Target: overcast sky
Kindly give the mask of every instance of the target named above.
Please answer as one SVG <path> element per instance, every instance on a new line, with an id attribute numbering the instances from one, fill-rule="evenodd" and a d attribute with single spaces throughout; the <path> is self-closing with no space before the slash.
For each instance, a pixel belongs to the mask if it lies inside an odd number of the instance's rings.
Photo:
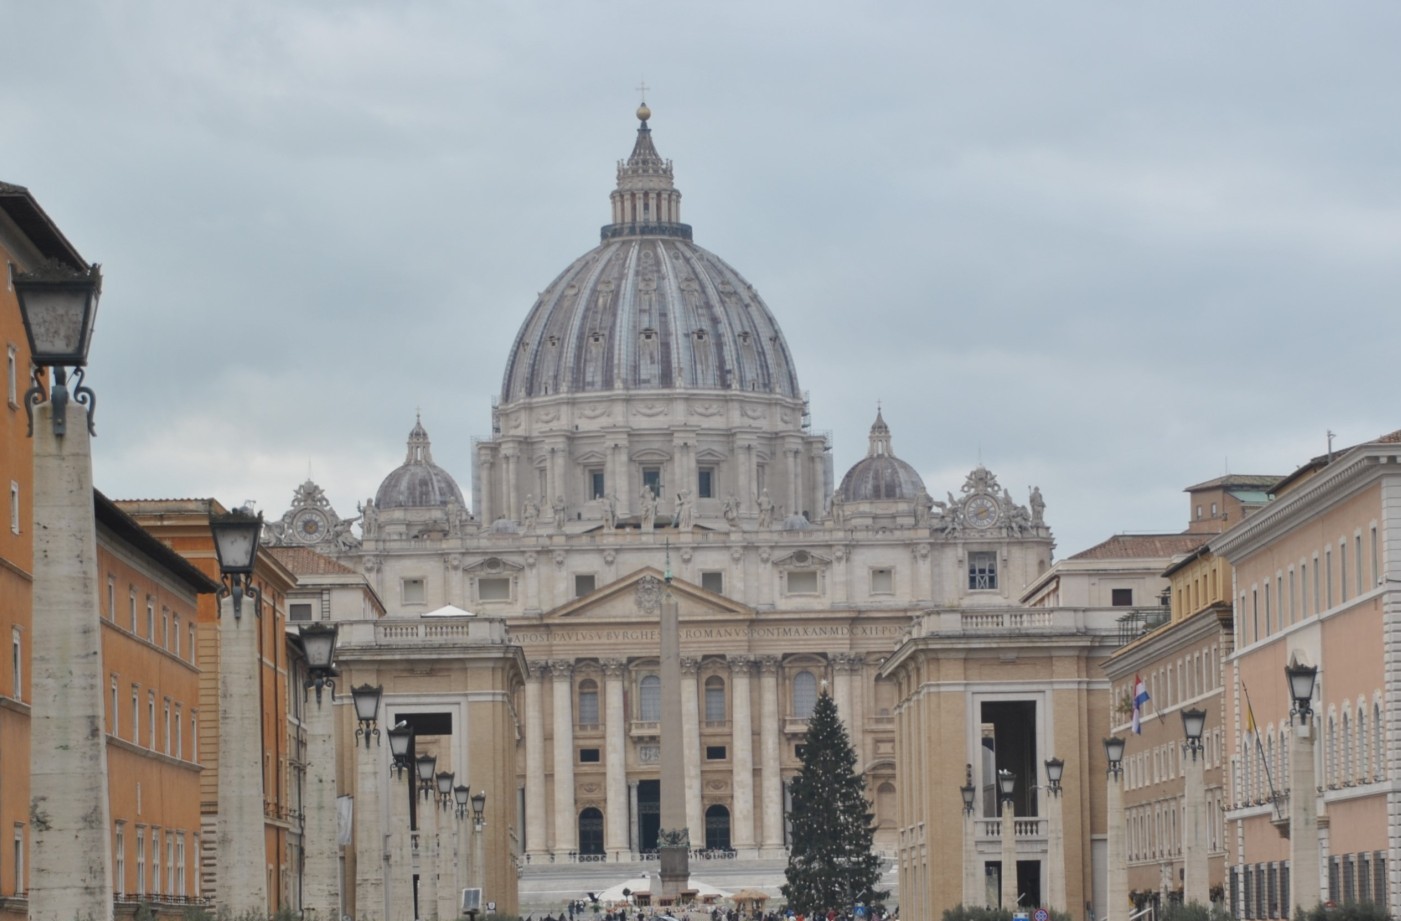
<path id="1" fill-rule="evenodd" d="M 878 399 L 892 428 L 894 451 L 919 469 L 933 495 L 956 490 L 980 459 L 1018 496 L 1039 484 L 1062 557 L 1120 531 L 1179 530 L 1187 523 L 1186 485 L 1226 473 L 1286 473 L 1325 448 L 1328 429 L 1347 445 L 1401 427 L 1396 368 L 1401 321 L 1401 3 L 1205 3 L 457 2 L 0 2 L 0 180 L 26 185 L 86 258 L 104 264 L 105 286 L 88 381 L 97 392 L 96 485 L 113 497 L 211 496 L 280 515 L 309 472 L 344 517 L 400 462 L 418 407 L 438 461 L 469 490 L 471 439 L 487 434 L 507 351 L 538 291 L 599 239 L 617 162 L 632 149 L 639 80 L 646 79 L 655 146 L 672 161 L 696 242 L 727 260 L 758 289 L 784 328 L 817 428 L 833 432 L 836 477 L 863 455 Z"/>

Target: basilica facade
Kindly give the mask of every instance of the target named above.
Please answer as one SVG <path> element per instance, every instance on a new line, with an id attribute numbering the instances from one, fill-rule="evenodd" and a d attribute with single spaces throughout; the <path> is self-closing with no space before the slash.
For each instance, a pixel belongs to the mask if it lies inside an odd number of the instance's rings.
<path id="1" fill-rule="evenodd" d="M 1039 490 L 1016 497 L 980 464 L 960 482 L 929 484 L 895 452 L 892 430 L 877 410 L 864 457 L 836 481 L 829 438 L 813 432 L 805 392 L 777 319 L 746 278 L 696 242 L 682 215 L 671 162 L 657 155 L 644 104 L 631 156 L 621 162 L 600 244 L 567 266 L 529 309 L 507 356 L 488 435 L 476 444 L 469 501 L 455 477 L 434 463 L 427 427 L 416 419 L 408 436 L 405 460 L 351 519 L 340 518 L 312 483 L 304 486 L 268 536 L 276 544 L 311 547 L 364 574 L 391 619 L 417 620 L 443 612 L 502 621 L 525 657 L 526 678 L 510 692 L 521 727 L 515 750 L 499 753 L 513 765 L 515 789 L 489 791 L 509 826 L 519 865 L 644 861 L 657 849 L 660 785 L 659 599 L 666 574 L 680 611 L 686 816 L 692 847 L 711 858 L 765 859 L 784 855 L 786 782 L 799 768 L 806 723 L 818 694 L 830 690 L 852 737 L 875 812 L 877 848 L 894 857 L 902 846 L 897 813 L 903 785 L 919 782 L 897 769 L 897 709 L 911 691 L 881 667 L 927 611 L 1006 611 L 1051 563 L 1053 543 Z"/>

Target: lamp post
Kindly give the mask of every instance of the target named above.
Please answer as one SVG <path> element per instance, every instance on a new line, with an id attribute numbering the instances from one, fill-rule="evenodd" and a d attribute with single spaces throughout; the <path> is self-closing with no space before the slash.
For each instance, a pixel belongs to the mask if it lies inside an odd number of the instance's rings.
<path id="1" fill-rule="evenodd" d="M 433 832 L 431 839 L 434 857 L 433 868 L 437 878 L 436 889 L 436 916 L 441 919 L 453 919 L 458 913 L 456 902 L 458 879 L 458 873 L 454 860 L 455 848 L 448 848 L 448 831 L 455 832 L 455 823 L 450 824 L 455 773 L 440 770 L 435 776 L 438 808 L 433 818 Z"/>
<path id="2" fill-rule="evenodd" d="M 1064 910 L 1066 906 L 1066 889 L 1064 833 L 1062 791 L 1061 781 L 1063 777 L 1065 764 L 1063 759 L 1053 757 L 1045 761 L 1048 817 L 1048 882 L 1047 901 L 1050 907 Z"/>
<path id="3" fill-rule="evenodd" d="M 963 867 L 962 904 L 967 907 L 983 907 L 985 900 L 981 878 L 981 863 L 976 852 L 976 827 L 975 806 L 977 789 L 973 782 L 971 764 L 965 764 L 965 784 L 959 788 L 963 806 Z"/>
<path id="4" fill-rule="evenodd" d="M 391 790 L 389 814 L 391 833 L 395 845 L 390 849 L 385 898 L 385 921 L 416 921 L 418 917 L 418 893 L 414 883 L 413 818 L 417 769 L 413 751 L 415 738 L 412 727 L 404 720 L 387 731 L 395 777 L 407 779 L 407 788 L 397 796 Z"/>
<path id="5" fill-rule="evenodd" d="M 1320 901 L 1321 882 L 1315 789 L 1314 739 L 1312 732 L 1312 702 L 1317 676 L 1317 667 L 1304 665 L 1295 660 L 1284 668 L 1292 702 L 1290 714 L 1292 724 L 1289 807 L 1290 813 L 1290 858 L 1291 862 L 1290 915 L 1309 910 Z"/>
<path id="6" fill-rule="evenodd" d="M 351 688 L 357 720 L 356 739 L 356 771 L 354 827 L 356 856 L 355 869 L 355 918 L 387 918 L 385 911 L 385 838 L 380 802 L 380 767 L 382 756 L 376 749 L 380 748 L 381 733 L 378 727 L 378 714 L 383 692 L 382 686 L 366 683 Z"/>
<path id="7" fill-rule="evenodd" d="M 1195 902 L 1204 906 L 1210 903 L 1207 827 L 1203 744 L 1202 740 L 1207 714 L 1204 709 L 1188 708 L 1181 712 L 1185 738 L 1184 753 L 1188 756 L 1184 762 L 1184 877 L 1183 901 L 1189 904 Z"/>
<path id="8" fill-rule="evenodd" d="M 1106 921 L 1117 921 L 1121 916 L 1127 918 L 1129 896 L 1125 822 L 1122 779 L 1122 764 L 1126 743 L 1125 739 L 1114 735 L 1103 740 L 1107 762 L 1108 792 L 1107 799 L 1108 865 L 1107 905 L 1104 915 Z"/>
<path id="9" fill-rule="evenodd" d="M 453 889 L 453 895 L 455 899 L 460 896 L 461 890 L 469 884 L 467 860 L 468 861 L 467 841 L 465 832 L 466 818 L 470 808 L 470 788 L 466 785 L 455 785 L 452 791 L 456 818 L 454 840 L 454 863 L 455 881 Z M 454 903 L 454 914 L 461 914 L 462 905 Z"/>
<path id="10" fill-rule="evenodd" d="M 261 716 L 256 688 L 260 687 L 259 619 L 254 617 L 251 624 L 243 623 L 243 602 L 250 594 L 256 601 L 258 593 L 252 582 L 262 527 L 262 517 L 244 508 L 226 514 L 210 514 L 210 526 L 223 585 L 219 601 L 219 758 L 216 874 L 218 902 L 234 917 L 268 913 L 265 846 Z"/>
<path id="11" fill-rule="evenodd" d="M 997 780 L 1001 803 L 1001 855 L 1002 861 L 1000 887 L 1001 909 L 1009 911 L 1016 907 L 1018 899 L 1014 806 L 1014 794 L 1016 783 L 1016 775 L 1010 770 L 1003 769 L 997 771 Z"/>
<path id="12" fill-rule="evenodd" d="M 486 885 L 483 837 L 483 830 L 486 825 L 484 818 L 485 807 L 487 796 L 485 790 L 480 790 L 471 796 L 471 806 L 473 814 L 473 850 L 474 868 L 473 881 L 483 894 L 483 904 L 485 904 Z M 475 913 L 471 914 L 475 919 Z"/>
<path id="13" fill-rule="evenodd" d="M 53 261 L 26 272 L 11 266 L 11 277 L 35 368 L 32 385 L 23 397 L 33 441 L 33 543 L 31 645 L 30 788 L 31 842 L 28 891 L 29 917 L 38 921 L 67 921 L 82 916 L 107 921 L 113 918 L 111 824 L 103 698 L 103 672 L 91 452 L 93 393 L 81 384 L 100 294 L 101 272 L 96 264 L 84 270 Z M 71 401 L 67 382 L 70 367 L 75 378 Z M 53 382 L 46 388 L 44 370 Z"/>
<path id="14" fill-rule="evenodd" d="M 334 707 L 326 704 L 322 696 L 327 688 L 334 702 L 336 677 L 335 657 L 338 629 L 334 624 L 313 623 L 299 627 L 299 639 L 306 658 L 307 676 L 304 683 L 305 721 L 307 729 L 306 784 L 303 843 L 304 875 L 302 886 L 304 908 L 315 910 L 317 918 L 334 919 L 342 915 L 339 874 L 339 850 L 336 822 L 336 748 L 334 740 Z M 314 706 L 309 699 L 312 688 L 316 691 Z"/>

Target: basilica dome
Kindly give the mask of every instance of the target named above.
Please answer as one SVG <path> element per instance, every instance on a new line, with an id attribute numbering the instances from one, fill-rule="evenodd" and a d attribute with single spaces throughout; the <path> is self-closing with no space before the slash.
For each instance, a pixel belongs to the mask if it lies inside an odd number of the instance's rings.
<path id="1" fill-rule="evenodd" d="M 851 467 L 844 477 L 838 489 L 838 494 L 843 501 L 853 502 L 891 500 L 913 501 L 921 495 L 925 488 L 922 479 L 912 466 L 892 455 L 890 429 L 879 411 L 870 432 L 868 455 Z"/>
<path id="2" fill-rule="evenodd" d="M 465 507 L 462 493 L 452 476 L 432 461 L 428 434 L 421 424 L 421 419 L 417 419 L 408 437 L 405 463 L 390 473 L 381 483 L 375 497 L 375 505 L 381 510 L 400 508 L 446 507 L 454 504 Z"/>
<path id="3" fill-rule="evenodd" d="M 502 403 L 558 394 L 681 389 L 736 390 L 802 398 L 789 349 L 774 317 L 752 286 L 723 260 L 692 242 L 691 227 L 679 221 L 680 192 L 674 188 L 671 162 L 660 158 L 653 146 L 646 107 L 637 111 L 641 121 L 632 155 L 618 165 L 617 186 L 611 196 L 613 222 L 602 228 L 600 245 L 573 262 L 540 295 L 519 331 L 507 363 L 502 388 Z"/>

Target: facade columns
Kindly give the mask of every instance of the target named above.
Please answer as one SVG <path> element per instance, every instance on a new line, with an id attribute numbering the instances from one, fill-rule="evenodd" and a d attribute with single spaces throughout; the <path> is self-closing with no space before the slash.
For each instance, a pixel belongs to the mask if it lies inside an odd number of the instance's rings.
<path id="1" fill-rule="evenodd" d="M 248 691 L 259 686 L 260 660 L 256 643 L 261 620 L 254 614 L 254 599 L 246 599 L 241 618 L 234 615 L 232 597 L 220 599 L 218 628 L 220 643 L 219 684 L 219 730 L 220 750 L 217 829 L 217 898 L 221 907 L 227 908 L 231 916 L 264 915 L 268 913 L 265 842 L 263 776 L 261 746 L 249 742 L 263 738 L 258 695 Z"/>
<path id="2" fill-rule="evenodd" d="M 1206 823 L 1204 757 L 1199 746 L 1190 749 L 1182 762 L 1185 774 L 1184 799 L 1184 827 L 1183 855 L 1184 859 L 1183 882 L 1183 901 L 1188 904 L 1195 902 L 1205 906 L 1210 904 Z"/>
<path id="3" fill-rule="evenodd" d="M 1003 911 L 1014 911 L 1018 903 L 1018 894 L 1014 802 L 1010 797 L 1001 797 L 1001 855 L 1000 906 Z"/>
<path id="4" fill-rule="evenodd" d="M 1048 869 L 1049 879 L 1047 903 L 1052 909 L 1067 911 L 1067 891 L 1063 802 L 1063 790 L 1057 789 L 1050 791 L 1047 798 L 1048 812 Z M 1203 860 L 1206 855 L 1203 849 Z"/>
<path id="5" fill-rule="evenodd" d="M 1122 770 L 1117 764 L 1111 767 L 1108 779 L 1107 827 L 1108 839 L 1108 856 L 1107 905 L 1101 916 L 1107 921 L 1120 921 L 1127 918 L 1130 912 L 1123 783 Z"/>
<path id="6" fill-rule="evenodd" d="M 526 812 L 525 821 L 526 853 L 533 858 L 545 856 L 549 850 L 546 816 L 543 712 L 541 686 L 548 669 L 544 662 L 534 662 L 529 664 L 525 685 L 526 773 Z"/>
<path id="7" fill-rule="evenodd" d="M 984 907 L 985 899 L 985 886 L 981 877 L 982 864 L 976 850 L 976 807 L 963 809 L 963 869 L 962 904 L 966 907 Z M 901 876 L 902 890 L 906 877 Z M 919 861 L 911 861 L 917 866 Z"/>
<path id="8" fill-rule="evenodd" d="M 783 788 L 780 770 L 779 751 L 780 729 L 779 725 L 778 682 L 779 660 L 774 655 L 760 658 L 761 686 L 761 763 L 762 849 L 770 855 L 781 854 L 784 845 Z"/>
<path id="9" fill-rule="evenodd" d="M 681 685 L 683 756 L 684 762 L 686 823 L 691 835 L 692 846 L 698 848 L 704 845 L 704 819 L 702 811 L 700 756 L 700 735 L 698 701 L 698 673 L 701 660 L 694 658 L 682 658 L 681 663 Z"/>
<path id="10" fill-rule="evenodd" d="M 493 522 L 491 497 L 493 488 L 493 460 L 488 456 L 482 456 L 480 460 L 481 475 L 480 484 L 480 495 L 474 495 L 473 498 L 477 505 L 477 514 L 479 519 L 484 525 L 488 526 Z"/>
<path id="11" fill-rule="evenodd" d="M 1291 715 L 1289 811 L 1290 815 L 1290 859 L 1291 873 L 1289 899 L 1290 903 L 1289 914 L 1292 919 L 1300 910 L 1308 912 L 1321 901 L 1322 880 L 1317 819 L 1316 782 L 1312 717 L 1307 715 L 1300 721 L 1295 721 Z"/>
<path id="12" fill-rule="evenodd" d="M 605 677 L 605 713 L 606 753 L 605 758 L 606 780 L 605 850 L 611 860 L 619 861 L 629 859 L 631 850 L 628 832 L 628 784 L 626 774 L 626 722 L 623 687 L 626 665 L 623 660 L 604 660 L 602 664 Z"/>
<path id="13" fill-rule="evenodd" d="M 336 804 L 336 753 L 333 732 L 335 704 L 330 700 L 321 700 L 319 690 L 317 701 L 307 701 L 304 707 L 307 729 L 306 772 L 304 802 L 302 907 L 315 910 L 318 918 L 339 918 L 341 914 L 339 855 Z M 288 690 L 295 694 L 299 691 L 294 687 Z"/>
<path id="14" fill-rule="evenodd" d="M 549 664 L 552 674 L 554 729 L 554 850 L 557 855 L 564 855 L 577 850 L 577 825 L 575 803 L 572 686 L 573 662 L 556 659 Z"/>
<path id="15" fill-rule="evenodd" d="M 416 852 L 417 856 L 416 867 L 419 879 L 419 921 L 438 921 L 438 882 L 441 863 L 438 837 L 439 821 L 436 792 L 430 792 L 427 797 L 420 795 L 417 813 L 418 823 Z"/>
<path id="16" fill-rule="evenodd" d="M 380 746 L 379 735 L 375 734 L 373 740 L 367 734 L 364 745 L 357 744 L 354 822 L 355 860 L 355 917 L 364 921 L 382 921 L 386 918 L 384 870 L 386 848 L 380 792 L 383 772 L 384 753 Z"/>
<path id="17" fill-rule="evenodd" d="M 746 657 L 731 657 L 729 661 L 731 672 L 731 689 L 732 739 L 731 743 L 732 781 L 732 845 L 739 851 L 754 849 L 753 734 L 750 671 L 753 659 Z"/>
<path id="18" fill-rule="evenodd" d="M 414 782 L 414 767 L 396 769 L 389 783 L 388 796 L 389 801 L 388 820 L 392 845 L 386 882 L 386 918 L 390 921 L 415 921 L 413 836 L 409 798 L 417 794 L 411 789 Z M 406 790 L 400 785 L 406 781 L 411 788 Z"/>

